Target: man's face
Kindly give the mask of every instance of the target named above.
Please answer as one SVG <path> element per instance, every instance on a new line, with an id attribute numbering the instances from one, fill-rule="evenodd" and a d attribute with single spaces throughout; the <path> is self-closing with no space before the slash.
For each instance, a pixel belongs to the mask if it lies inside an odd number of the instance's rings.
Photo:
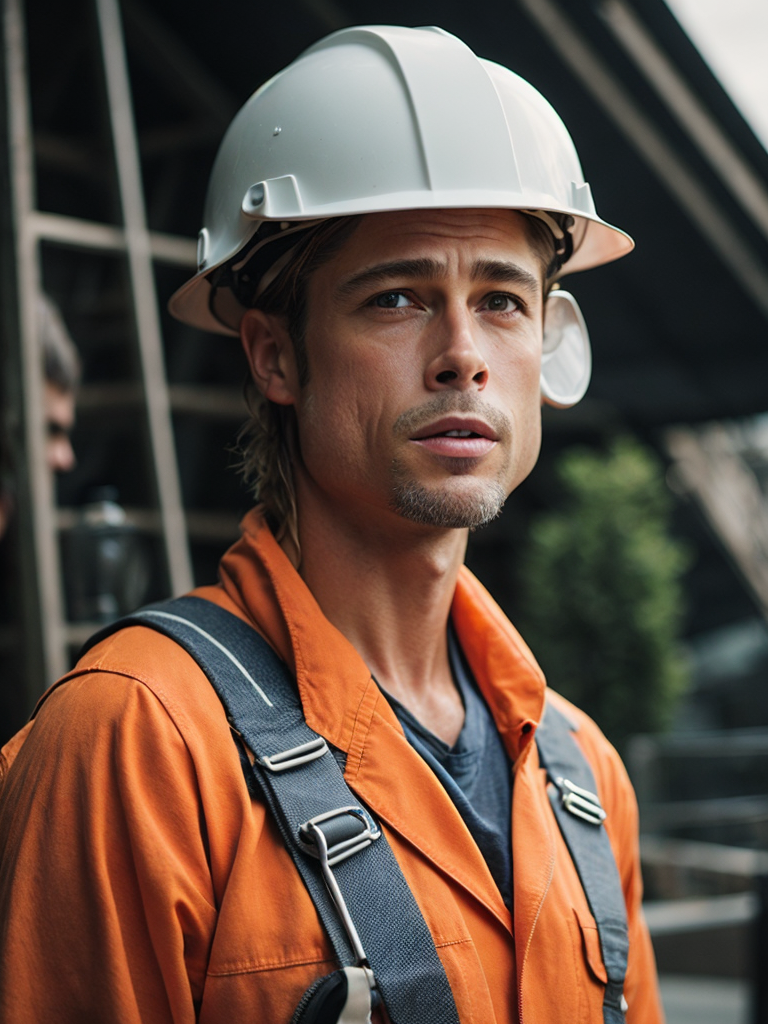
<path id="1" fill-rule="evenodd" d="M 66 472 L 74 468 L 76 460 L 70 440 L 70 434 L 74 424 L 75 414 L 75 400 L 73 392 L 64 390 L 46 381 L 44 391 L 46 430 L 46 461 L 50 470 L 56 472 Z"/>
<path id="2" fill-rule="evenodd" d="M 305 345 L 310 379 L 295 397 L 301 463 L 296 472 L 300 509 L 308 500 L 321 503 L 333 514 L 349 517 L 396 516 L 437 527 L 472 527 L 494 518 L 509 493 L 527 476 L 536 461 L 540 443 L 540 370 L 542 335 L 542 269 L 527 240 L 521 215 L 509 211 L 437 210 L 368 215 L 339 252 L 310 277 Z"/>

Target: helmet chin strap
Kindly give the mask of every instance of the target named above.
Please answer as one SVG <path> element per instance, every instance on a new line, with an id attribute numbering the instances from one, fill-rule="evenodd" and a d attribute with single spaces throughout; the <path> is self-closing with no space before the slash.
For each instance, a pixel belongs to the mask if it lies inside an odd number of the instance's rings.
<path id="1" fill-rule="evenodd" d="M 585 322 L 575 298 L 568 292 L 557 290 L 550 294 L 545 304 L 542 365 L 540 378 L 542 399 L 546 404 L 559 408 L 568 408 L 579 402 L 586 392 L 591 376 L 591 351 L 588 333 Z"/>

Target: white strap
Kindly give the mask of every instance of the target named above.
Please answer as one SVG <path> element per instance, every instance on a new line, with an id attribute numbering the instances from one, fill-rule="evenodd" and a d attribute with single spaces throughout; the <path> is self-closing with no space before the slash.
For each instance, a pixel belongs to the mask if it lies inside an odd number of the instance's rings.
<path id="1" fill-rule="evenodd" d="M 344 972 L 347 977 L 348 991 L 346 1002 L 338 1019 L 338 1024 L 371 1024 L 371 991 L 366 971 L 359 967 L 345 967 Z"/>

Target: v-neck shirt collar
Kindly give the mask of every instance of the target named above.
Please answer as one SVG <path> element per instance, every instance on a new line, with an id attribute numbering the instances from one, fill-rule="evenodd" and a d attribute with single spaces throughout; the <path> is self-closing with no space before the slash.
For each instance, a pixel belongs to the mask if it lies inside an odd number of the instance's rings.
<path id="1" fill-rule="evenodd" d="M 450 624 L 448 631 L 448 647 L 451 670 L 465 709 L 464 723 L 456 742 L 451 746 L 434 734 L 397 700 L 385 693 L 410 743 L 434 772 L 453 802 L 483 855 L 505 903 L 510 908 L 512 899 L 511 826 L 512 768 L 490 712 L 476 685 L 461 651 L 454 629 Z"/>

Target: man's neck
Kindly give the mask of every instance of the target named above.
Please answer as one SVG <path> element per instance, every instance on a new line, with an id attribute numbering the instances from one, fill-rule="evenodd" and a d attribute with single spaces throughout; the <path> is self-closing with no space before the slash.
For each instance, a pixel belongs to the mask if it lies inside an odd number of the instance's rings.
<path id="1" fill-rule="evenodd" d="M 463 705 L 450 673 L 446 629 L 458 572 L 466 553 L 467 531 L 416 526 L 388 513 L 366 523 L 334 516 L 300 515 L 301 574 L 327 618 L 341 631 L 359 652 L 382 688 L 408 708 L 425 726 L 452 745 L 463 724 Z"/>

